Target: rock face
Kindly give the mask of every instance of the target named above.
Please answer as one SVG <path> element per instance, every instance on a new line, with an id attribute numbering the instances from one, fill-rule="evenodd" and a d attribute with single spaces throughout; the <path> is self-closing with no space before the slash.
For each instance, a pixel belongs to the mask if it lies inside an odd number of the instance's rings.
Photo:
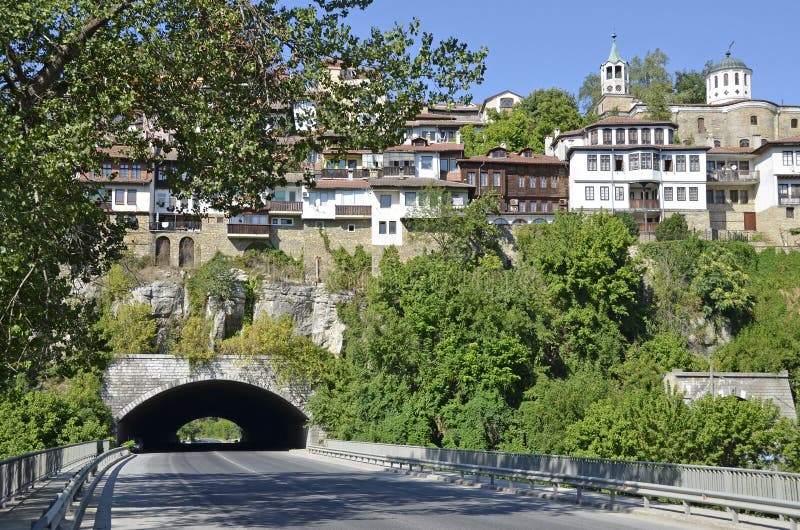
<path id="1" fill-rule="evenodd" d="M 288 313 L 293 317 L 297 327 L 297 333 L 311 338 L 313 342 L 337 354 L 341 351 L 345 326 L 339 319 L 336 307 L 338 303 L 347 301 L 349 296 L 330 293 L 321 285 L 278 283 L 263 282 L 257 292 L 254 310 L 254 319 L 264 313 L 276 318 Z"/>
<path id="2" fill-rule="evenodd" d="M 210 335 L 211 342 L 217 342 L 236 333 L 242 327 L 245 310 L 246 300 L 245 290 L 241 284 L 237 283 L 233 297 L 229 300 L 223 300 L 214 296 L 210 297 L 206 305 L 206 318 L 211 321 L 212 325 Z"/>
<path id="3" fill-rule="evenodd" d="M 173 281 L 165 280 L 158 280 L 136 287 L 131 292 L 132 301 L 146 304 L 151 307 L 153 315 L 159 318 L 180 317 L 185 317 L 188 309 L 187 294 L 182 284 Z"/>

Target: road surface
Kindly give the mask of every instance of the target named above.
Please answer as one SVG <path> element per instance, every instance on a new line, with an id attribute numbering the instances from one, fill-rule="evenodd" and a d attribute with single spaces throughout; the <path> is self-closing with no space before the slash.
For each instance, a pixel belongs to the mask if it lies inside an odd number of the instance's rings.
<path id="1" fill-rule="evenodd" d="M 94 529 L 233 528 L 307 527 L 322 528 L 406 529 L 412 528 L 465 530 L 472 529 L 636 529 L 661 530 L 693 527 L 682 522 L 582 508 L 573 505 L 402 476 L 379 470 L 374 471 L 283 452 L 208 451 L 204 452 L 142 454 L 110 470 L 106 484 L 95 494 L 99 496 Z"/>

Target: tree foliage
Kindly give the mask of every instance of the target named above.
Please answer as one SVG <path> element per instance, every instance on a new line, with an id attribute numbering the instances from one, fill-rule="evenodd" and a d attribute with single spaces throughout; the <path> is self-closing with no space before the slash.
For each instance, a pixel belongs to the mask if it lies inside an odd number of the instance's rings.
<path id="1" fill-rule="evenodd" d="M 549 89 L 537 89 L 523 99 L 520 105 L 533 118 L 534 126 L 532 142 L 529 147 L 533 147 L 538 152 L 544 152 L 544 137 L 552 135 L 555 129 L 563 131 L 578 129 L 583 126 L 584 121 L 579 111 L 577 102 L 574 96 L 565 90 L 553 87 Z"/>
<path id="2" fill-rule="evenodd" d="M 480 128 L 472 125 L 463 126 L 460 130 L 466 156 L 485 155 L 490 149 L 504 144 L 509 151 L 517 151 L 526 147 L 533 147 L 535 140 L 533 119 L 526 110 L 519 105 L 515 105 L 510 111 L 499 112 L 489 109 L 489 122 Z"/>
<path id="3" fill-rule="evenodd" d="M 686 239 L 689 235 L 689 229 L 684 215 L 680 213 L 675 212 L 659 224 L 656 229 L 655 233 L 657 241 L 662 241 L 681 240 Z"/>
<path id="4" fill-rule="evenodd" d="M 3 154 L 0 181 L 0 326 L 3 346 L 0 356 L 0 380 L 4 385 L 18 372 L 34 378 L 77 350 L 76 308 L 65 303 L 73 278 L 85 279 L 99 273 L 120 254 L 124 226 L 95 206 L 91 190 L 74 175 L 99 170 L 105 149 L 116 143 L 130 146 L 131 155 L 152 164 L 167 156 L 177 156 L 178 166 L 167 184 L 179 194 L 222 209 L 260 209 L 265 191 L 285 182 L 282 175 L 298 166 L 310 150 L 321 151 L 334 136 L 340 145 L 376 148 L 397 142 L 405 121 L 419 112 L 425 102 L 464 100 L 470 85 L 483 79 L 485 50 L 472 51 L 454 38 L 437 39 L 422 30 L 417 20 L 358 38 L 343 21 L 349 10 L 367 7 L 368 0 L 319 1 L 316 7 L 296 7 L 293 2 L 234 0 L 162 0 L 77 2 L 31 0 L 0 5 L 2 48 L 0 52 L 0 138 Z M 301 119 L 301 127 L 294 126 L 293 104 L 314 101 L 313 120 Z M 331 65 L 341 67 L 350 81 L 342 82 L 330 74 Z M 134 131 L 129 126 L 138 119 L 145 127 Z"/>

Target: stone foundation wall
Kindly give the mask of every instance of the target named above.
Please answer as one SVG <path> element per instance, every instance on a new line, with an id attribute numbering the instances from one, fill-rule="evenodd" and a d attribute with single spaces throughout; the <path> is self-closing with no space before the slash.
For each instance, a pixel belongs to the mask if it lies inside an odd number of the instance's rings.
<path id="1" fill-rule="evenodd" d="M 791 234 L 790 229 L 800 229 L 800 205 L 796 206 L 775 206 L 767 209 L 756 214 L 756 225 L 757 231 L 763 236 L 764 242 L 771 246 L 791 246 L 795 247 L 800 246 L 800 236 Z M 793 210 L 789 210 L 793 215 L 793 217 L 787 217 L 787 209 L 794 208 Z"/>

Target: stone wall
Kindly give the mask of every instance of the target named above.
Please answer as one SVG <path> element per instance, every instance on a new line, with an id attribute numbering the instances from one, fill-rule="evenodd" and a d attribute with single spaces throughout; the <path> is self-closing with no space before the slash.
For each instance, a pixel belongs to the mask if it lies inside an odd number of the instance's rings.
<path id="1" fill-rule="evenodd" d="M 783 205 L 769 208 L 756 214 L 757 231 L 762 234 L 764 238 L 764 242 L 771 246 L 800 246 L 800 236 L 791 234 L 790 229 L 800 229 L 800 206 L 787 206 Z M 787 217 L 787 209 L 794 208 L 790 211 L 794 217 Z"/>
<path id="2" fill-rule="evenodd" d="M 110 410 L 115 421 L 119 421 L 129 412 L 148 399 L 162 392 L 187 383 L 214 380 L 234 381 L 252 385 L 277 394 L 304 412 L 309 392 L 304 388 L 294 388 L 279 384 L 267 361 L 257 362 L 248 361 L 235 356 L 224 356 L 203 366 L 193 367 L 185 360 L 169 355 L 126 355 L 117 357 L 108 367 L 104 377 L 101 397 Z"/>
<path id="3" fill-rule="evenodd" d="M 694 145 L 711 145 L 708 140 L 718 139 L 722 147 L 738 147 L 740 139 L 747 139 L 752 147 L 758 147 L 761 142 L 755 143 L 754 139 L 776 140 L 800 134 L 800 128 L 791 128 L 791 119 L 800 119 L 800 112 L 793 109 L 783 109 L 778 114 L 768 105 L 756 104 L 742 105 L 732 108 L 730 106 L 708 107 L 699 106 L 691 109 L 683 109 L 673 114 L 673 121 L 679 125 L 678 134 L 682 142 L 692 138 Z M 698 118 L 703 118 L 705 128 L 705 132 L 698 131 Z M 756 116 L 757 125 L 751 124 L 751 116 Z"/>

